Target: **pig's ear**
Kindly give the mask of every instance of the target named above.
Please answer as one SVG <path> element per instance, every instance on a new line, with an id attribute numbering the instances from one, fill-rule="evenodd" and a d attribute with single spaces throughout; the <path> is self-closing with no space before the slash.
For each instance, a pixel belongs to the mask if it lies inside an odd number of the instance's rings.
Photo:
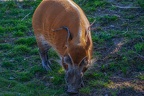
<path id="1" fill-rule="evenodd" d="M 61 27 L 67 31 L 67 42 L 65 46 L 68 47 L 69 46 L 69 42 L 72 40 L 72 36 L 70 32 L 69 28 L 64 26 L 65 27 Z"/>
<path id="2" fill-rule="evenodd" d="M 62 30 L 66 30 L 67 32 L 67 41 L 65 46 L 68 47 L 69 43 L 69 41 L 73 40 L 72 39 L 72 36 L 68 27 L 64 26 L 59 28 L 51 31 L 56 32 Z"/>
<path id="3" fill-rule="evenodd" d="M 79 66 L 80 71 L 82 72 L 83 68 L 87 66 L 88 62 L 88 57 L 87 56 L 83 58 L 80 63 Z"/>
<path id="4" fill-rule="evenodd" d="M 66 55 L 65 57 L 64 55 L 64 63 L 68 65 L 68 70 L 72 68 L 73 66 L 73 61 L 70 55 Z"/>

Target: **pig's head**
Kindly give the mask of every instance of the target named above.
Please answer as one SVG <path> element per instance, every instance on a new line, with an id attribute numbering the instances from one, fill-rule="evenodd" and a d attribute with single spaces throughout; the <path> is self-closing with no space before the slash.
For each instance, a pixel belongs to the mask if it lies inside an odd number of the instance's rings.
<path id="1" fill-rule="evenodd" d="M 65 67 L 66 71 L 66 75 L 65 78 L 67 85 L 68 89 L 67 92 L 70 93 L 78 93 L 79 89 L 83 86 L 83 82 L 82 78 L 85 71 L 86 71 L 90 64 L 91 58 L 89 55 L 88 49 L 87 51 L 86 48 L 80 44 L 74 46 L 74 44 L 72 47 L 72 43 L 69 47 L 71 47 L 67 50 L 67 54 L 66 54 L 63 59 L 63 63 Z"/>
<path id="2" fill-rule="evenodd" d="M 77 64 L 72 61 L 74 60 L 72 60 L 70 55 L 66 56 L 64 58 L 64 63 L 67 64 L 68 70 L 67 68 L 66 73 L 65 80 L 68 88 L 67 92 L 70 93 L 78 93 L 78 91 L 83 85 L 83 81 L 82 79 L 83 75 L 83 71 L 85 67 L 86 69 L 88 64 L 87 57 L 84 57 L 80 62 L 77 66 Z"/>
<path id="3" fill-rule="evenodd" d="M 69 28 L 64 28 L 67 30 L 68 34 L 67 42 L 66 46 L 67 48 L 65 52 L 65 55 L 64 55 L 62 60 L 64 68 L 65 68 L 66 72 L 65 81 L 66 79 L 67 87 L 68 87 L 67 92 L 70 93 L 78 93 L 79 89 L 83 86 L 83 82 L 82 78 L 84 73 L 87 69 L 89 66 L 91 62 L 92 46 L 92 42 L 90 34 L 90 32 L 84 32 L 87 34 L 83 34 L 82 37 L 73 37 L 69 36 L 71 35 L 68 29 Z"/>

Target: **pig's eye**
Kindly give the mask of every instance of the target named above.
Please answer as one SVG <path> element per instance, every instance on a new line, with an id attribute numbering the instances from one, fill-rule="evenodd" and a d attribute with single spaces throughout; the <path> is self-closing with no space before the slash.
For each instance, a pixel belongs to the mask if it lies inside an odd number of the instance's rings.
<path id="1" fill-rule="evenodd" d="M 68 55 L 64 57 L 64 63 L 67 64 L 72 64 L 72 61 L 69 55 Z"/>

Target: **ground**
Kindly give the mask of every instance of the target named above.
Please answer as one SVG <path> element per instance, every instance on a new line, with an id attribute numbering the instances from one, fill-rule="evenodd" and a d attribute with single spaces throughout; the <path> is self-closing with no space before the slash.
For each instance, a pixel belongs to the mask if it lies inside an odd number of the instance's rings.
<path id="1" fill-rule="evenodd" d="M 85 73 L 84 78 L 85 87 L 80 90 L 80 96 L 144 96 L 144 8 L 144 0 L 74 0 L 84 11 L 92 25 L 91 29 L 92 31 L 92 38 L 94 46 L 93 57 L 96 61 L 92 64 L 88 71 Z M 33 12 L 40 2 L 41 0 L 35 1 L 28 1 L 18 2 L 14 1 L 0 2 L 0 53 L 0 96 L 51 96 L 68 96 L 65 92 L 64 70 L 55 60 L 59 58 L 56 53 L 53 49 L 50 50 L 49 55 L 53 60 L 51 60 L 52 66 L 53 71 L 47 72 L 42 68 L 37 46 L 32 27 L 31 23 L 32 17 Z"/>

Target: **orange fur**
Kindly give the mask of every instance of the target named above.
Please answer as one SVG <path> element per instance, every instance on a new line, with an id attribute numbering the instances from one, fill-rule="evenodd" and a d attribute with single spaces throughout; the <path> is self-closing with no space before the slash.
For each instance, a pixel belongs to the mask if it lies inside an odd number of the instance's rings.
<path id="1" fill-rule="evenodd" d="M 92 43 L 91 34 L 88 28 L 90 26 L 89 22 L 86 17 L 84 13 L 78 5 L 73 2 L 73 0 L 43 0 L 37 8 L 35 12 L 34 13 L 32 23 L 35 35 L 40 49 L 43 45 L 39 42 L 46 42 L 54 48 L 61 57 L 69 53 L 71 56 L 75 64 L 77 64 L 86 56 L 89 58 L 87 59 L 91 59 L 92 47 L 93 46 Z M 69 41 L 68 50 L 66 46 L 65 47 L 67 40 L 67 34 L 66 30 L 60 30 L 55 32 L 52 30 L 57 30 L 57 29 L 62 27 L 65 26 L 68 28 L 69 28 L 72 38 L 73 39 Z M 42 35 L 42 39 L 41 37 Z"/>

